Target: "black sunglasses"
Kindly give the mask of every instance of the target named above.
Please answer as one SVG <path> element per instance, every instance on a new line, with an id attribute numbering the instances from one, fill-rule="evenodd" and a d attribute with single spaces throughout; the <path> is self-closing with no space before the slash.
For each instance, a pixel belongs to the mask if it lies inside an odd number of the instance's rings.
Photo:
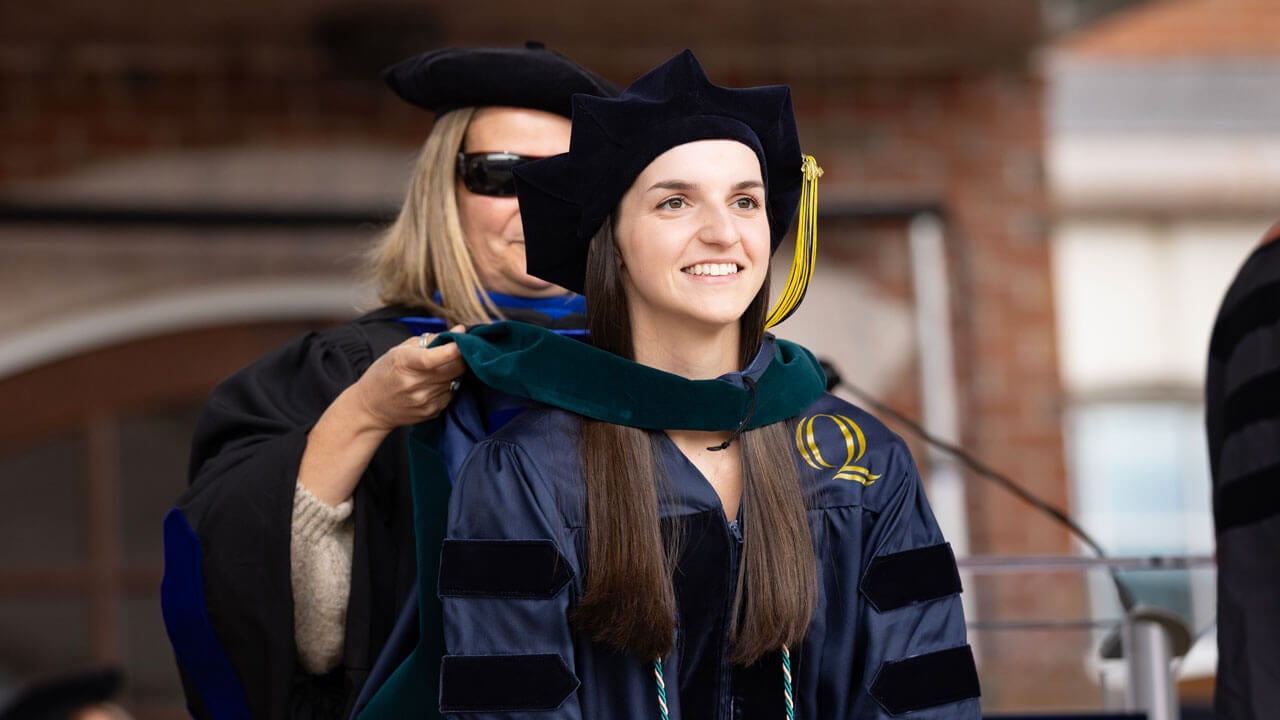
<path id="1" fill-rule="evenodd" d="M 465 153 L 459 152 L 457 171 L 468 191 L 481 195 L 499 197 L 509 197 L 517 195 L 512 171 L 517 165 L 541 158 L 504 152 Z"/>

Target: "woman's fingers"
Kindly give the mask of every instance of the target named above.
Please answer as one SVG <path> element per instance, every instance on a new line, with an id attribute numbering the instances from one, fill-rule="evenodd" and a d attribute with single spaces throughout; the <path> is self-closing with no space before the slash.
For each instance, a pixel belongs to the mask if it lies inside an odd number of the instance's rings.
<path id="1" fill-rule="evenodd" d="M 460 386 L 460 379 L 467 369 L 456 343 L 446 343 L 430 348 L 437 334 L 425 333 L 408 338 L 379 359 L 358 382 L 372 412 L 392 426 L 408 425 L 435 417 L 447 407 Z M 453 331 L 463 330 L 462 326 L 456 326 Z"/>
<path id="2" fill-rule="evenodd" d="M 428 349 L 438 335 L 437 333 L 423 332 L 404 341 L 400 345 L 410 345 L 415 346 L 421 349 Z M 458 324 L 450 328 L 448 332 L 455 333 L 465 332 L 465 326 Z"/>
<path id="3" fill-rule="evenodd" d="M 455 344 L 451 343 L 424 349 L 408 348 L 400 359 L 402 367 L 426 379 L 437 380 L 450 380 L 459 375 L 465 370 L 460 351 Z"/>

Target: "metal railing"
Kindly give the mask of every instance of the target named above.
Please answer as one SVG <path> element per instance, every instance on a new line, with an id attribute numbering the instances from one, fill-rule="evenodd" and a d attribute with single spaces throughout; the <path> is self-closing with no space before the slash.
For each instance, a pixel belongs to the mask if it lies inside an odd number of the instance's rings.
<path id="1" fill-rule="evenodd" d="M 1212 623 L 1214 559 L 1206 555 L 1150 555 L 1103 558 L 1076 556 L 985 556 L 961 558 L 958 563 L 965 582 L 979 608 L 969 608 L 970 639 L 975 648 L 984 687 L 984 713 L 991 718 L 1010 717 L 1010 713 L 1058 713 L 1055 718 L 1145 717 L 1149 720 L 1180 720 L 1178 673 L 1186 669 L 1183 661 L 1194 642 Z M 1171 596 L 1184 600 L 1195 595 L 1202 601 L 1192 612 L 1169 601 Z M 1007 689 L 1022 674 L 1021 686 L 1050 686 L 1035 694 Z M 1037 683 L 1040 674 L 1061 680 L 1057 688 L 1052 680 Z"/>

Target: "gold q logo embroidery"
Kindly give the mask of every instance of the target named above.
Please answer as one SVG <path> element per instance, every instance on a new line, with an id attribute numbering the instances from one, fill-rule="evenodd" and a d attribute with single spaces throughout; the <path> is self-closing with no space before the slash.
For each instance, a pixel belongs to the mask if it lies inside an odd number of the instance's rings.
<path id="1" fill-rule="evenodd" d="M 855 422 L 843 415 L 819 414 L 802 419 L 796 429 L 796 447 L 805 462 L 814 469 L 837 469 L 834 478 L 852 481 L 868 486 L 882 476 L 870 474 L 869 469 L 856 464 L 866 452 L 866 442 L 864 434 Z M 827 447 L 829 455 L 824 456 L 820 450 L 820 445 Z M 831 461 L 841 457 L 843 451 L 842 461 L 838 466 Z M 843 447 L 836 449 L 840 444 L 839 438 L 843 440 Z"/>

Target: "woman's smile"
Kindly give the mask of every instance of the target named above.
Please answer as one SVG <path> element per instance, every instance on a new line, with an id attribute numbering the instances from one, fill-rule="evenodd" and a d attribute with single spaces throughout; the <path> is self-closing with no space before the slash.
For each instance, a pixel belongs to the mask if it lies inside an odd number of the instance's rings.
<path id="1" fill-rule="evenodd" d="M 733 278 L 741 272 L 742 266 L 733 262 L 701 262 L 682 268 L 681 272 L 702 278 Z"/>
<path id="2" fill-rule="evenodd" d="M 763 205 L 764 187 L 759 159 L 751 148 L 737 141 L 715 139 L 681 144 L 661 154 L 640 174 L 620 202 L 615 229 L 616 244 L 626 273 L 626 288 L 633 324 L 650 328 L 660 337 L 675 337 L 677 327 L 698 328 L 735 326 L 766 280 L 770 247 L 770 229 Z"/>

